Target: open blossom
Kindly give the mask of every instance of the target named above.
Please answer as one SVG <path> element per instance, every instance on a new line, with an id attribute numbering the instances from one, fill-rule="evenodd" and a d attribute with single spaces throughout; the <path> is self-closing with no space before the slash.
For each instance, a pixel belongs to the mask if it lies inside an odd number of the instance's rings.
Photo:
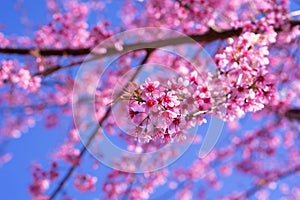
<path id="1" fill-rule="evenodd" d="M 18 74 L 18 84 L 25 89 L 28 87 L 30 79 L 31 79 L 31 76 L 29 71 L 25 69 L 21 69 Z"/>
<path id="2" fill-rule="evenodd" d="M 141 89 L 151 93 L 152 91 L 153 93 L 158 86 L 159 86 L 159 82 L 157 81 L 152 82 L 150 78 L 147 78 L 144 84 L 141 85 L 140 88 Z"/>
<path id="3" fill-rule="evenodd" d="M 29 189 L 30 193 L 37 196 L 43 194 L 45 190 L 46 191 L 49 187 L 49 180 L 45 179 L 40 179 L 42 180 L 35 180 L 35 182 L 30 185 Z"/>
<path id="4" fill-rule="evenodd" d="M 77 189 L 82 192 L 86 192 L 95 190 L 95 185 L 97 181 L 97 177 L 94 177 L 90 175 L 82 174 L 77 174 L 74 180 L 74 184 Z"/>
<path id="5" fill-rule="evenodd" d="M 163 107 L 171 109 L 176 107 L 181 104 L 180 103 L 180 102 L 174 91 L 168 91 L 167 93 L 165 92 L 161 92 L 159 100 L 160 100 L 162 106 L 165 106 Z"/>

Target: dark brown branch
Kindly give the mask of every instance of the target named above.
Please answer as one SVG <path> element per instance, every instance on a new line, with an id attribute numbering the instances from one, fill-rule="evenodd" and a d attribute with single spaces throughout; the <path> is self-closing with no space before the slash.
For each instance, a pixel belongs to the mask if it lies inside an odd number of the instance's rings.
<path id="1" fill-rule="evenodd" d="M 285 115 L 288 119 L 293 120 L 299 120 L 300 122 L 300 109 L 291 109 L 287 111 L 286 111 Z"/>
<path id="2" fill-rule="evenodd" d="M 156 47 L 156 48 L 173 45 L 178 45 L 188 43 L 192 41 L 191 38 L 196 41 L 201 42 L 206 42 L 208 43 L 216 40 L 220 40 L 239 35 L 242 33 L 242 29 L 241 28 L 237 29 L 233 29 L 227 30 L 220 32 L 210 29 L 207 33 L 199 35 L 192 35 L 185 37 L 172 38 L 170 39 L 156 41 L 145 43 L 140 43 L 125 45 L 122 51 L 119 51 L 112 47 L 108 48 L 106 54 L 96 55 L 87 60 L 82 60 L 70 63 L 64 66 L 60 65 L 53 66 L 43 71 L 33 74 L 33 76 L 47 76 L 57 71 L 75 66 L 84 63 L 82 62 L 87 62 L 92 61 L 104 57 L 116 54 L 120 54 L 129 50 L 136 49 L 142 50 L 145 46 L 150 47 Z M 86 55 L 90 53 L 91 49 L 88 48 L 84 49 L 56 49 L 58 50 L 50 49 L 29 49 L 7 48 L 0 48 L 0 53 L 9 54 L 30 55 L 37 56 L 35 55 L 42 56 L 82 56 Z M 300 25 L 300 21 L 290 20 L 291 27 L 297 26 L 295 25 Z M 5 80 L 2 82 L 6 83 L 10 82 L 10 80 Z M 280 29 L 276 29 L 277 32 L 283 31 Z"/>
<path id="3" fill-rule="evenodd" d="M 5 54 L 10 54 L 27 55 L 31 55 L 35 52 L 37 52 L 42 56 L 68 56 L 66 55 L 76 56 L 87 55 L 90 51 L 90 49 L 88 48 L 76 49 L 67 49 L 69 48 L 63 49 L 43 49 L 25 48 L 0 48 L 0 53 Z"/>
<path id="4" fill-rule="evenodd" d="M 188 39 L 191 38 L 198 42 L 213 42 L 211 41 L 226 39 L 226 38 L 240 35 L 242 32 L 242 28 L 237 29 L 231 29 L 219 32 L 211 29 L 207 32 L 203 34 L 197 35 L 190 35 L 186 37 L 171 38 L 164 40 L 160 40 L 147 43 L 139 43 L 124 45 L 124 52 L 130 49 L 135 49 L 139 47 L 149 46 L 149 43 L 156 47 L 160 47 L 172 45 L 177 45 L 186 43 L 191 41 Z M 59 49 L 46 49 L 24 48 L 10 48 L 0 48 L 0 53 L 5 54 L 31 55 L 37 54 L 44 57 L 49 56 L 82 56 L 87 55 L 91 52 L 92 48 L 70 49 L 71 48 Z M 102 54 L 102 56 L 107 56 L 112 55 L 118 53 L 123 53 L 117 50 L 113 47 L 109 47 L 106 53 Z M 291 19 L 290 24 L 293 27 L 297 25 L 300 25 L 300 21 L 292 20 Z M 282 31 L 281 29 L 277 29 L 278 32 Z"/>

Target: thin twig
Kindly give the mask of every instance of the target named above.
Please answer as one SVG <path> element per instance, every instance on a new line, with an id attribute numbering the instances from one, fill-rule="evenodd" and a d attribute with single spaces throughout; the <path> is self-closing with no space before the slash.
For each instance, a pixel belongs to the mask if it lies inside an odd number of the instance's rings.
<path id="1" fill-rule="evenodd" d="M 97 126 L 97 127 L 89 138 L 87 142 L 82 148 L 78 157 L 81 158 L 87 151 L 87 149 L 96 135 L 97 135 L 99 128 L 103 125 L 104 121 L 108 118 L 112 110 L 112 107 L 116 104 L 111 104 L 107 109 L 105 114 L 99 122 L 99 126 Z M 65 184 L 72 174 L 78 165 L 72 165 L 68 170 L 67 172 L 61 180 L 56 188 L 50 196 L 49 200 L 53 200 L 62 189 Z M 148 60 L 152 52 L 152 50 L 147 50 L 147 54 L 146 55 L 139 66 L 129 82 L 128 81 L 125 87 L 127 87 L 128 86 L 130 81 L 134 80 L 142 68 L 145 63 L 147 63 Z"/>

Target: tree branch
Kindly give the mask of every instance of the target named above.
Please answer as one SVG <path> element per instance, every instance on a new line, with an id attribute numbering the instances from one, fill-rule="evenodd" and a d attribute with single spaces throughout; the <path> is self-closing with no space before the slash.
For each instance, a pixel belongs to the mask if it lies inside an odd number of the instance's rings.
<path id="1" fill-rule="evenodd" d="M 285 115 L 288 119 L 293 120 L 299 120 L 300 122 L 300 109 L 291 109 L 287 111 L 286 111 Z"/>
<path id="2" fill-rule="evenodd" d="M 166 46 L 183 44 L 191 42 L 190 38 L 198 42 L 206 42 L 208 43 L 217 40 L 225 39 L 231 37 L 240 35 L 242 32 L 242 28 L 237 29 L 233 29 L 227 30 L 220 32 L 211 29 L 207 32 L 203 34 L 197 35 L 192 35 L 188 36 L 155 41 L 151 42 L 143 43 L 139 43 L 124 45 L 123 50 L 119 51 L 112 47 L 107 48 L 106 53 L 102 54 L 95 55 L 91 58 L 87 60 L 83 60 L 72 62 L 64 66 L 60 65 L 53 66 L 43 71 L 33 74 L 33 76 L 47 76 L 57 71 L 68 68 L 87 62 L 93 61 L 97 59 L 116 54 L 126 52 L 132 49 L 137 49 L 142 50 L 146 46 L 150 47 L 152 46 L 157 48 Z M 93 50 L 89 48 L 77 49 L 49 49 L 17 48 L 0 48 L 0 54 L 10 54 L 29 55 L 50 56 L 81 56 L 88 55 Z M 291 27 L 295 26 L 300 25 L 300 21 L 290 20 Z M 7 79 L 2 82 L 7 83 L 11 81 Z M 279 27 L 279 29 L 274 30 L 278 32 L 282 31 Z"/>
<path id="3" fill-rule="evenodd" d="M 211 42 L 216 40 L 225 39 L 230 37 L 239 36 L 242 32 L 242 27 L 237 29 L 232 29 L 226 30 L 219 32 L 215 30 L 211 29 L 207 32 L 203 34 L 198 35 L 194 35 L 184 36 L 176 38 L 172 38 L 164 40 L 160 40 L 151 42 L 143 43 L 139 43 L 124 45 L 123 51 L 118 51 L 115 47 L 111 47 L 107 48 L 107 52 L 101 55 L 103 57 L 120 53 L 127 51 L 129 49 L 136 49 L 151 44 L 159 48 L 160 47 L 172 45 L 178 45 L 190 42 L 189 38 L 191 38 L 198 42 Z M 25 48 L 13 48 L 7 47 L 5 48 L 0 48 L 0 53 L 5 54 L 31 55 L 37 53 L 41 56 L 47 57 L 48 56 L 82 56 L 87 55 L 91 52 L 92 48 L 70 49 L 72 48 L 56 49 L 47 49 Z M 294 20 L 290 20 L 289 22 L 292 28 L 297 25 L 300 25 L 300 21 Z M 278 32 L 283 31 L 280 28 L 275 30 Z"/>
<path id="4" fill-rule="evenodd" d="M 82 148 L 78 157 L 80 158 L 84 157 L 83 156 L 87 151 L 87 149 L 96 135 L 97 135 L 99 128 L 103 125 L 104 121 L 108 118 L 112 110 L 113 105 L 110 105 L 107 109 L 105 114 L 99 122 L 99 126 L 95 129 L 91 136 L 89 137 L 87 142 Z M 68 170 L 67 172 L 61 180 L 56 188 L 52 193 L 50 196 L 49 200 L 53 200 L 62 189 L 65 184 L 72 174 L 78 165 L 72 165 Z M 144 58 L 141 62 L 140 66 L 138 67 L 136 71 L 128 82 L 124 88 L 125 88 L 129 85 L 130 81 L 134 80 L 142 68 L 144 64 L 146 64 L 149 58 L 153 51 L 152 49 L 149 49 L 147 52 L 146 56 Z"/>

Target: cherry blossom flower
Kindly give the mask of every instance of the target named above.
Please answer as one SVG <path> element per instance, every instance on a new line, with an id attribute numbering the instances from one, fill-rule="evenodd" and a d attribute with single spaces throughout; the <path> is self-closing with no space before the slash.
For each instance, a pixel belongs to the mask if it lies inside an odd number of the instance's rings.
<path id="1" fill-rule="evenodd" d="M 75 176 L 74 183 L 75 187 L 80 191 L 82 192 L 86 192 L 95 190 L 95 185 L 97 181 L 97 178 L 89 175 L 83 174 L 78 174 Z"/>

